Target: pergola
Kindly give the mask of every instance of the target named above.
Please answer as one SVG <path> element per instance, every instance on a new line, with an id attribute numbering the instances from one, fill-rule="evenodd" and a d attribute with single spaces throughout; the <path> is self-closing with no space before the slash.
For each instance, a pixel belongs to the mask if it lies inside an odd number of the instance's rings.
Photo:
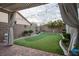
<path id="1" fill-rule="evenodd" d="M 14 38 L 13 31 L 14 22 L 15 18 L 15 14 L 17 11 L 25 9 L 34 7 L 46 4 L 47 3 L 0 3 L 0 12 L 3 12 L 8 14 L 8 24 L 9 28 L 8 35 L 9 33 L 8 40 L 8 44 L 6 45 L 13 45 Z"/>

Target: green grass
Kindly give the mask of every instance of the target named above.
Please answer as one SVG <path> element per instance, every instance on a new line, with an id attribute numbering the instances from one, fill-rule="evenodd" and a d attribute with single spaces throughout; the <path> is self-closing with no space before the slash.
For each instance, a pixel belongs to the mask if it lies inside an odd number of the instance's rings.
<path id="1" fill-rule="evenodd" d="M 15 44 L 27 47 L 29 47 L 41 50 L 49 52 L 54 53 L 62 54 L 62 51 L 59 45 L 59 40 L 63 38 L 59 35 L 61 34 L 55 34 L 57 33 L 52 34 L 48 33 L 41 33 L 40 35 L 28 38 L 24 39 L 17 40 L 16 39 Z"/>

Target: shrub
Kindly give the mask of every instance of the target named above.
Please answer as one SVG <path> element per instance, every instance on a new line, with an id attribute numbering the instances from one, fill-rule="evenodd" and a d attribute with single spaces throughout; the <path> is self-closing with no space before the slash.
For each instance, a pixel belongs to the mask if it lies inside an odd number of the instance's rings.
<path id="1" fill-rule="evenodd" d="M 64 31 L 61 33 L 66 34 L 66 32 Z"/>
<path id="2" fill-rule="evenodd" d="M 33 31 L 31 30 L 28 31 L 29 33 L 33 33 Z"/>
<path id="3" fill-rule="evenodd" d="M 65 43 L 69 41 L 68 39 L 62 39 L 63 43 Z"/>
<path id="4" fill-rule="evenodd" d="M 35 34 L 39 34 L 41 32 L 39 31 Z"/>
<path id="5" fill-rule="evenodd" d="M 63 35 L 66 39 L 70 39 L 70 34 L 64 32 Z"/>
<path id="6" fill-rule="evenodd" d="M 69 39 L 62 39 L 62 41 L 67 48 L 69 45 L 69 41 L 70 43 Z"/>
<path id="7" fill-rule="evenodd" d="M 34 32 L 31 30 L 25 30 L 22 34 L 23 36 L 28 35 L 29 35 Z"/>
<path id="8" fill-rule="evenodd" d="M 68 47 L 70 42 L 70 34 L 69 34 L 65 32 L 63 32 L 64 39 L 62 39 L 62 41 L 66 47 Z"/>
<path id="9" fill-rule="evenodd" d="M 21 34 L 24 36 L 29 33 L 28 32 L 27 30 L 26 30 Z"/>
<path id="10" fill-rule="evenodd" d="M 24 31 L 25 34 L 28 34 L 28 31 Z"/>

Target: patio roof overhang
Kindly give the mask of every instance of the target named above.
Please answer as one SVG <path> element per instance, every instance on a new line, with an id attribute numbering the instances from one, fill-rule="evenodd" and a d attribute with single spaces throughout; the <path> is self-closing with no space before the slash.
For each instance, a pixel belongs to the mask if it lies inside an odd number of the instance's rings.
<path id="1" fill-rule="evenodd" d="M 34 7 L 46 4 L 47 3 L 0 3 L 0 11 L 3 12 L 8 13 L 9 12 L 13 12 L 25 9 Z"/>
<path id="2" fill-rule="evenodd" d="M 13 45 L 14 36 L 13 33 L 13 29 L 15 18 L 15 16 L 16 12 L 21 10 L 34 7 L 46 4 L 47 3 L 0 3 L 0 12 L 8 13 L 8 29 L 9 27 L 8 36 L 8 41 L 7 45 Z"/>
<path id="3" fill-rule="evenodd" d="M 79 3 L 77 3 L 77 8 L 79 8 Z"/>

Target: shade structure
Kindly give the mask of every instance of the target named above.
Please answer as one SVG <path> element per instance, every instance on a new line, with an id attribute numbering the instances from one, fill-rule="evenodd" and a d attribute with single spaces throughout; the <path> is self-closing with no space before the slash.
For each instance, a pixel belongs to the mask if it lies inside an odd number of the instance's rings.
<path id="1" fill-rule="evenodd" d="M 15 24 L 14 22 L 15 20 L 16 12 L 21 10 L 30 8 L 42 5 L 47 4 L 45 3 L 0 3 L 0 12 L 3 12 L 8 14 L 8 29 L 9 27 L 8 33 L 8 37 L 7 42 L 8 40 L 7 45 L 13 45 L 14 39 L 13 29 Z"/>
<path id="2" fill-rule="evenodd" d="M 5 13 L 17 11 L 25 9 L 34 7 L 46 4 L 47 3 L 0 3 L 0 11 L 5 12 Z"/>

